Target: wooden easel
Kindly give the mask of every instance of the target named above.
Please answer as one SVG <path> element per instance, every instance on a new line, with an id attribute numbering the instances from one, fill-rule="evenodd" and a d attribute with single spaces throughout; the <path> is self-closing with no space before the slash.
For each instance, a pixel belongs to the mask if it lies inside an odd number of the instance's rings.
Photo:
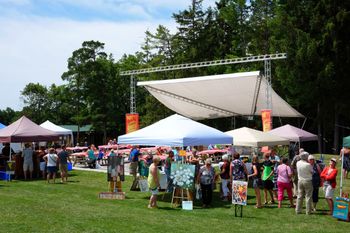
<path id="1" fill-rule="evenodd" d="M 140 191 L 139 184 L 139 177 L 136 177 L 133 181 L 132 185 L 130 189 L 130 191 Z"/>
<path id="2" fill-rule="evenodd" d="M 117 177 L 112 180 L 114 181 L 110 181 L 109 184 L 109 191 L 112 192 L 122 192 L 122 183 L 120 179 L 119 181 Z"/>
<path id="3" fill-rule="evenodd" d="M 235 217 L 241 217 L 242 219 L 243 215 L 243 205 L 234 204 L 235 210 Z M 238 213 L 239 212 L 241 213 Z"/>
<path id="4" fill-rule="evenodd" d="M 192 196 L 188 188 L 185 189 L 177 187 L 174 187 L 173 192 L 171 204 L 171 205 L 173 208 L 175 204 L 176 206 L 176 207 L 182 203 L 182 201 L 186 201 L 184 200 L 190 201 L 192 200 Z"/>

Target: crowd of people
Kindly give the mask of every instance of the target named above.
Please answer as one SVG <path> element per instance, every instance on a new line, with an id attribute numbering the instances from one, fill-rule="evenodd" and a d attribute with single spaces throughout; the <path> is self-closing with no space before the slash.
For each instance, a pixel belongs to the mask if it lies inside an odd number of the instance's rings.
<path id="1" fill-rule="evenodd" d="M 51 182 L 56 183 L 56 175 L 59 170 L 62 184 L 68 181 L 68 160 L 70 163 L 72 162 L 67 151 L 65 146 L 59 146 L 55 148 L 47 148 L 41 145 L 38 150 L 34 150 L 31 143 L 25 143 L 24 147 L 20 155 L 23 161 L 23 165 L 22 165 L 24 180 L 32 180 L 33 178 L 34 167 L 38 167 L 40 171 L 39 175 L 49 183 Z M 2 154 L 10 154 L 10 149 L 9 145 L 5 144 L 2 150 Z M 15 155 L 14 151 L 12 155 Z"/>
<path id="2" fill-rule="evenodd" d="M 193 150 L 192 155 L 185 157 L 184 162 L 195 165 L 195 182 L 200 186 L 202 206 L 206 208 L 210 207 L 212 202 L 214 188 L 219 176 L 221 181 L 220 194 L 222 201 L 229 201 L 231 197 L 231 185 L 233 180 L 244 181 L 250 181 L 256 196 L 256 203 L 255 208 L 262 208 L 265 206 L 276 204 L 278 208 L 283 208 L 284 194 L 286 191 L 290 208 L 295 208 L 296 215 L 302 213 L 304 198 L 306 207 L 306 215 L 316 211 L 317 204 L 319 199 L 319 188 L 322 187 L 329 207 L 329 213 L 332 213 L 333 209 L 334 190 L 336 186 L 337 169 L 335 167 L 337 160 L 333 158 L 330 161 L 328 166 L 324 168 L 316 161 L 315 157 L 302 149 L 300 149 L 299 153 L 290 161 L 287 157 L 283 158 L 277 155 L 274 149 L 263 154 L 262 162 L 256 154 L 252 158 L 252 165 L 249 171 L 245 164 L 241 159 L 239 153 L 227 154 L 222 156 L 222 161 L 219 165 L 219 172 L 214 168 L 211 158 L 203 159 L 199 157 L 196 150 Z M 157 153 L 153 156 L 149 151 L 146 157 L 142 158 L 138 148 L 134 147 L 131 151 L 129 159 L 135 166 L 130 166 L 130 173 L 136 178 L 138 171 L 140 175 L 147 177 L 151 193 L 151 197 L 149 203 L 149 208 L 155 208 L 157 199 L 158 190 L 160 186 L 159 181 L 159 169 L 162 163 L 168 181 L 171 184 L 171 165 L 174 161 L 174 152 L 170 151 L 169 155 L 161 162 L 160 155 L 164 153 Z M 168 192 L 172 192 L 173 186 L 168 184 Z M 144 166 L 148 168 L 147 172 L 144 171 Z M 138 165 L 139 169 L 137 172 L 136 166 Z M 263 196 L 260 194 L 263 189 Z"/>
<path id="3" fill-rule="evenodd" d="M 171 176 L 171 165 L 175 160 L 194 165 L 195 169 L 195 182 L 200 188 L 202 205 L 205 209 L 211 206 L 215 184 L 220 176 L 221 181 L 220 194 L 222 201 L 229 201 L 232 195 L 231 190 L 232 181 L 249 181 L 253 188 L 256 198 L 255 208 L 261 209 L 265 206 L 276 204 L 279 209 L 283 207 L 284 194 L 286 190 L 290 208 L 295 208 L 296 214 L 302 214 L 303 204 L 305 198 L 305 211 L 307 215 L 315 212 L 319 199 L 319 188 L 323 187 L 324 195 L 329 208 L 329 213 L 333 212 L 334 189 L 336 188 L 336 179 L 338 172 L 336 168 L 337 159 L 333 158 L 329 161 L 329 166 L 324 167 L 316 161 L 315 157 L 302 149 L 290 160 L 277 155 L 273 149 L 263 154 L 262 160 L 256 155 L 252 155 L 252 165 L 248 170 L 239 153 L 227 154 L 223 155 L 217 171 L 212 164 L 212 159 L 200 157 L 195 149 L 190 155 L 179 159 L 177 150 L 163 151 L 159 146 L 155 152 L 149 150 L 143 156 L 138 146 L 132 146 L 128 159 L 130 163 L 129 172 L 134 178 L 135 183 L 138 179 L 138 175 L 142 178 L 147 179 L 151 195 L 148 208 L 157 208 L 157 197 L 160 186 L 160 170 L 164 170 L 167 180 L 167 192 L 172 192 L 174 188 Z M 23 170 L 24 180 L 32 179 L 34 163 L 38 163 L 42 177 L 46 179 L 48 183 L 55 183 L 57 171 L 60 171 L 62 184 L 68 181 L 68 162 L 72 162 L 65 146 L 54 148 L 41 147 L 35 152 L 30 143 L 26 143 L 21 155 L 23 159 Z M 101 153 L 96 157 L 96 146 L 90 145 L 87 151 L 88 163 L 91 168 L 95 168 L 97 162 Z M 349 151 L 345 151 L 342 174 L 346 177 L 350 169 Z M 9 147 L 4 146 L 2 153 L 10 153 Z M 114 152 L 112 148 L 109 156 L 113 156 Z M 261 192 L 263 189 L 263 197 Z"/>

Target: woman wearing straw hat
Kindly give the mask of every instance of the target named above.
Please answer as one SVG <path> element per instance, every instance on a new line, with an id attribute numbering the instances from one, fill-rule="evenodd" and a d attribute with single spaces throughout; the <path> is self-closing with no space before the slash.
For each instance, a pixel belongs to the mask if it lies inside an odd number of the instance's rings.
<path id="1" fill-rule="evenodd" d="M 336 183 L 337 169 L 335 168 L 336 164 L 336 159 L 334 158 L 332 158 L 329 163 L 329 167 L 327 167 L 322 171 L 321 176 L 324 182 L 323 183 L 323 190 L 325 194 L 325 198 L 329 206 L 330 212 L 327 214 L 331 215 L 333 212 L 333 202 L 334 190 L 336 186 Z"/>

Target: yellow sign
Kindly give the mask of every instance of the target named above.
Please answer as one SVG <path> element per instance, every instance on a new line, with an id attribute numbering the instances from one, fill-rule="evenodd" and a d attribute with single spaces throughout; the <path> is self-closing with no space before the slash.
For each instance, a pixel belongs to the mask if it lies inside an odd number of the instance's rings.
<path id="1" fill-rule="evenodd" d="M 139 115 L 137 114 L 126 114 L 126 133 L 130 133 L 139 129 Z"/>
<path id="2" fill-rule="evenodd" d="M 179 156 L 186 156 L 186 151 L 184 150 L 180 150 L 179 152 Z"/>

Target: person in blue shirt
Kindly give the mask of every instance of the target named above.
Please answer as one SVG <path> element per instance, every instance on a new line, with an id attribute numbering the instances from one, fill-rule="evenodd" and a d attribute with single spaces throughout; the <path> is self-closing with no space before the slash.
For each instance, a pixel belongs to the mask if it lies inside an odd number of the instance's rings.
<path id="1" fill-rule="evenodd" d="M 96 168 L 96 158 L 94 152 L 95 147 L 92 143 L 92 145 L 88 147 L 88 153 L 87 151 L 88 157 L 88 162 L 89 168 Z"/>
<path id="2" fill-rule="evenodd" d="M 133 146 L 133 147 L 130 153 L 129 158 L 130 164 L 130 168 L 129 172 L 132 176 L 133 175 L 135 181 L 137 174 L 138 164 L 140 153 L 140 152 L 137 146 Z"/>

